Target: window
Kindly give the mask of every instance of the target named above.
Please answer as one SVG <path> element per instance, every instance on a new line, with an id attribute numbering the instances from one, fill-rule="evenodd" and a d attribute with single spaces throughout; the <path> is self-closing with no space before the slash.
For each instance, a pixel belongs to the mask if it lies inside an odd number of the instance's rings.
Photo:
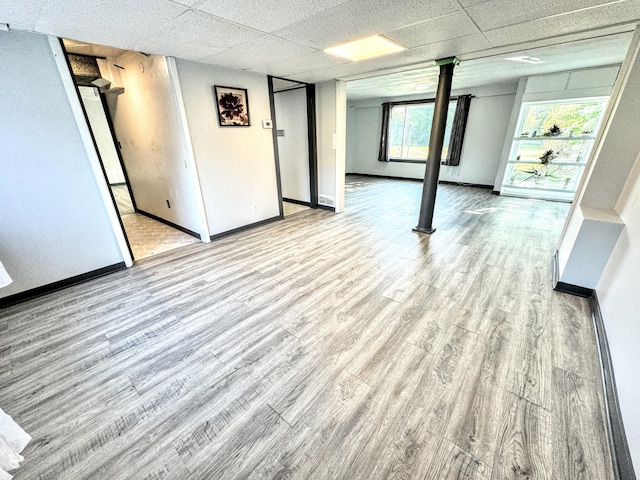
<path id="1" fill-rule="evenodd" d="M 388 158 L 392 161 L 396 160 L 415 161 L 426 161 L 428 154 L 431 129 L 434 111 L 434 103 L 417 103 L 419 104 L 393 105 L 390 114 L 388 144 Z M 453 100 L 449 104 L 442 156 L 443 160 L 447 158 L 448 150 L 457 102 Z"/>
<path id="2" fill-rule="evenodd" d="M 601 122 L 607 98 L 599 97 L 595 98 L 547 102 L 528 102 L 523 105 L 517 132 L 514 139 L 502 188 L 504 194 L 565 201 L 572 201 L 594 143 L 596 134 Z"/>

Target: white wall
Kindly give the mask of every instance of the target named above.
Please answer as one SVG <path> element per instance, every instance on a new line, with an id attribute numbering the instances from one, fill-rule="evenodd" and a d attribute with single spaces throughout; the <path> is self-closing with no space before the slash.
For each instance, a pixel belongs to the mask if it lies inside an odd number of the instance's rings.
<path id="1" fill-rule="evenodd" d="M 18 31 L 0 32 L 0 143 L 2 150 L 0 157 L 0 259 L 15 282 L 0 291 L 1 298 L 122 262 L 122 256 L 76 123 L 47 37 Z"/>
<path id="2" fill-rule="evenodd" d="M 619 215 L 627 226 L 619 239 L 599 282 L 596 289 L 605 323 L 615 373 L 620 405 L 631 453 L 636 470 L 640 469 L 640 410 L 637 405 L 640 394 L 640 373 L 638 367 L 640 363 L 640 323 L 638 313 L 640 309 L 640 297 L 638 293 L 640 265 L 640 202 L 640 157 L 637 158 L 634 170 L 629 177 L 626 190 L 618 206 Z"/>
<path id="3" fill-rule="evenodd" d="M 344 179 L 346 164 L 346 131 L 347 119 L 346 86 L 345 82 L 339 81 L 331 81 L 316 85 L 316 106 L 318 162 L 318 204 L 334 207 L 336 212 L 341 212 L 344 208 Z"/>
<path id="4" fill-rule="evenodd" d="M 100 96 L 95 87 L 79 87 L 81 95 L 81 99 L 85 108 L 89 121 L 107 177 L 109 184 L 116 184 L 125 182 L 124 174 L 113 141 L 110 128 L 107 122 L 106 115 Z"/>
<path id="5" fill-rule="evenodd" d="M 297 88 L 297 89 L 274 93 L 277 129 L 284 131 L 284 136 L 278 136 L 278 149 L 282 190 L 282 197 L 306 202 L 310 202 L 309 146 L 308 141 L 306 88 Z"/>
<path id="6" fill-rule="evenodd" d="M 472 94 L 477 97 L 472 99 L 459 167 L 441 166 L 439 179 L 446 181 L 487 185 L 493 185 L 500 159 L 507 128 L 515 97 L 516 85 L 509 84 L 461 91 L 453 91 L 452 95 Z M 347 146 L 349 172 L 407 178 L 423 179 L 426 164 L 418 164 L 394 162 L 378 162 L 378 156 L 381 128 L 382 103 L 386 101 L 397 101 L 431 97 L 415 95 L 398 99 L 378 99 L 349 103 L 349 110 L 353 121 L 348 123 Z"/>
<path id="7" fill-rule="evenodd" d="M 272 130 L 262 128 L 262 120 L 271 118 L 267 78 L 263 75 L 177 59 L 176 63 L 195 157 L 200 178 L 206 213 L 211 234 L 215 235 L 279 216 L 279 209 Z M 214 84 L 247 89 L 251 127 L 219 127 L 213 90 Z"/>
<path id="8" fill-rule="evenodd" d="M 116 59 L 116 63 L 124 67 L 120 74 L 125 90 L 123 94 L 107 97 L 117 139 L 122 145 L 121 152 L 135 200 L 137 208 L 195 232 L 200 232 L 200 220 L 198 215 L 196 185 L 188 168 L 187 155 L 177 108 L 165 58 L 161 56 L 146 56 L 136 52 L 127 52 Z"/>

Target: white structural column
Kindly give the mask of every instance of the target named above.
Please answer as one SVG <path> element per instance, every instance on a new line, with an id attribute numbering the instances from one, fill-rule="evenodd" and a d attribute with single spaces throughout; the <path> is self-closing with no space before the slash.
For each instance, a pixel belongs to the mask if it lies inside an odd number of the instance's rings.
<path id="1" fill-rule="evenodd" d="M 557 281 L 566 284 L 591 289 L 596 287 L 609 258 L 625 226 L 618 214 L 617 205 L 623 189 L 640 151 L 640 137 L 637 133 L 637 127 L 640 123 L 640 29 L 636 29 L 629 51 L 621 69 L 606 113 L 604 125 L 598 137 L 564 229 L 558 248 L 558 272 Z"/>

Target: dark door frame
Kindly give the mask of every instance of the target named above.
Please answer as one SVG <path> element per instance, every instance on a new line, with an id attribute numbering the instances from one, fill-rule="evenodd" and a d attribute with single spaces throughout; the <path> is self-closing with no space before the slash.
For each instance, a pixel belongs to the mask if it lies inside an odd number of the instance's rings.
<path id="1" fill-rule="evenodd" d="M 306 96 L 307 131 L 309 158 L 308 157 L 309 167 L 310 199 L 309 206 L 312 208 L 318 208 L 318 177 L 317 154 L 316 111 L 315 85 L 307 83 L 269 75 L 268 80 L 269 95 L 272 123 L 272 133 L 275 161 L 280 212 L 280 217 L 284 219 L 282 187 L 277 134 L 277 127 L 273 81 L 274 78 L 297 83 L 302 86 L 297 88 L 305 88 Z"/>
<path id="2" fill-rule="evenodd" d="M 64 54 L 67 67 L 71 76 L 78 100 L 84 116 L 94 147 L 111 199 L 114 208 L 128 249 L 133 263 L 135 263 L 135 259 L 131 245 L 128 237 L 119 211 L 117 207 L 117 203 L 113 193 L 110 187 L 108 177 L 106 171 L 89 118 L 82 99 L 80 90 L 72 69 L 66 48 L 62 38 L 59 38 L 59 43 Z M 120 154 L 117 143 L 115 143 L 115 138 L 109 113 L 105 108 L 105 104 L 101 93 L 101 100 L 105 116 L 109 125 L 114 141 L 114 146 L 123 167 L 123 172 L 128 183 L 128 178 Z M 131 196 L 132 202 L 134 201 L 133 196 Z M 134 203 L 134 210 L 136 208 Z"/>

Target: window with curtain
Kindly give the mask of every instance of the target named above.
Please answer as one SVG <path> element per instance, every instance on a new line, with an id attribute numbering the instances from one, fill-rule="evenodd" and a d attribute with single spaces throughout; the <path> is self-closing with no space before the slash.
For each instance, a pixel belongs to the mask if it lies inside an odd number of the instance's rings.
<path id="1" fill-rule="evenodd" d="M 379 161 L 425 162 L 428 155 L 431 130 L 435 104 L 433 100 L 390 103 L 383 104 L 383 115 Z M 467 95 L 451 100 L 449 104 L 442 157 L 442 161 L 447 165 L 458 165 L 471 96 Z"/>

